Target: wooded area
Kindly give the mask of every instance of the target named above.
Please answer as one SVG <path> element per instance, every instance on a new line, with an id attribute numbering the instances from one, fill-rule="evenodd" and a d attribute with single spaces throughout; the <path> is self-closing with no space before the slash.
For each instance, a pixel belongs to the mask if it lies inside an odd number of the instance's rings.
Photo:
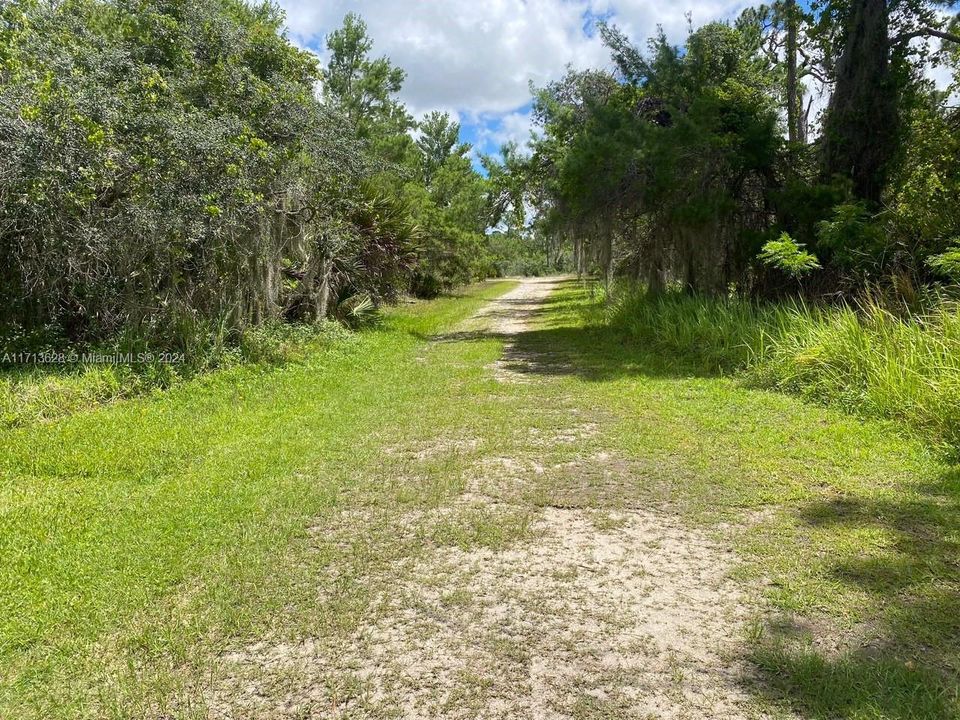
<path id="1" fill-rule="evenodd" d="M 735 23 L 711 23 L 691 32 L 683 47 L 675 47 L 661 34 L 640 47 L 615 27 L 599 27 L 617 69 L 573 72 L 536 93 L 535 112 L 544 135 L 535 142 L 528 191 L 547 233 L 575 245 L 581 268 L 635 277 L 657 293 L 673 282 L 693 292 L 768 298 L 796 292 L 856 298 L 869 285 L 891 290 L 897 301 L 914 302 L 923 285 L 956 283 L 960 254 L 960 122 L 954 85 L 936 89 L 927 72 L 936 65 L 956 68 L 960 37 L 949 30 L 957 23 L 938 4 L 924 1 L 836 0 L 805 5 L 785 0 L 745 11 Z"/>
<path id="2" fill-rule="evenodd" d="M 473 168 L 456 122 L 440 112 L 415 120 L 395 98 L 405 75 L 385 58 L 374 58 L 363 20 L 350 14 L 328 38 L 329 63 L 319 68 L 316 56 L 293 46 L 284 35 L 282 13 L 270 3 L 253 6 L 239 0 L 145 2 L 138 0 L 26 1 L 0 4 L 0 239 L 0 324 L 65 336 L 70 342 L 122 339 L 135 346 L 193 347 L 271 320 L 312 321 L 330 316 L 347 320 L 408 290 L 427 297 L 497 271 L 486 230 L 497 223 L 487 180 Z"/>
<path id="3" fill-rule="evenodd" d="M 332 316 L 350 321 L 407 291 L 428 297 L 470 280 L 503 273 L 567 268 L 635 278 L 656 294 L 672 284 L 697 292 L 767 297 L 800 292 L 854 298 L 871 285 L 913 306 L 925 287 L 960 280 L 960 119 L 951 88 L 934 88 L 927 70 L 957 62 L 955 19 L 929 0 L 833 0 L 808 6 L 789 0 L 747 10 L 733 23 L 714 22 L 692 31 L 681 48 L 661 34 L 643 45 L 603 22 L 597 27 L 612 55 L 612 68 L 569 72 L 563 79 L 535 91 L 533 111 L 538 129 L 528 149 L 509 144 L 478 173 L 457 122 L 441 112 L 415 119 L 396 98 L 405 74 L 386 57 L 376 57 L 363 20 L 351 14 L 327 39 L 327 66 L 287 41 L 279 9 L 232 0 L 74 0 L 54 3 L 26 0 L 0 7 L 0 205 L 2 325 L 81 341 L 123 340 L 126 345 L 195 346 L 271 320 L 310 321 Z"/>

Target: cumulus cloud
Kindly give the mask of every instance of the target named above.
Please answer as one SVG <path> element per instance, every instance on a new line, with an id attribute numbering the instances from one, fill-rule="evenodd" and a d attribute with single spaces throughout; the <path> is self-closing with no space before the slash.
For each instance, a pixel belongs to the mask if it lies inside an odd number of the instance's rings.
<path id="1" fill-rule="evenodd" d="M 523 145 L 530 136 L 529 85 L 541 86 L 562 76 L 567 65 L 580 69 L 610 66 L 609 55 L 592 26 L 599 17 L 620 25 L 631 37 L 642 43 L 662 26 L 672 42 L 682 42 L 688 28 L 687 12 L 695 27 L 716 19 L 733 17 L 747 4 L 741 0 L 690 0 L 677 4 L 653 0 L 280 0 L 293 41 L 325 57 L 324 37 L 340 25 L 345 14 L 353 11 L 365 19 L 374 42 L 374 54 L 388 56 L 408 73 L 400 98 L 417 117 L 432 110 L 447 111 L 462 121 L 465 135 L 478 152 L 494 153 L 509 140 Z"/>
<path id="2" fill-rule="evenodd" d="M 468 126 L 477 128 L 473 141 L 477 149 L 486 152 L 497 149 L 509 143 L 513 143 L 522 149 L 530 138 L 534 127 L 529 107 L 520 110 L 503 114 L 486 113 L 466 119 Z"/>
<path id="3" fill-rule="evenodd" d="M 594 18 L 605 17 L 622 26 L 632 37 L 643 40 L 662 25 L 673 40 L 682 41 L 687 25 L 685 13 L 690 11 L 695 25 L 736 14 L 746 3 L 728 0 L 692 0 L 678 5 L 654 0 L 416 0 L 401 2 L 395 0 L 281 0 L 293 39 L 323 55 L 324 36 L 339 25 L 347 12 L 356 12 L 366 20 L 378 54 L 385 54 L 409 73 L 401 97 L 415 113 L 439 109 L 467 114 L 500 116 L 515 112 L 529 101 L 528 83 L 542 85 L 561 76 L 567 63 L 578 69 L 609 65 L 609 55 L 590 26 Z"/>
<path id="4" fill-rule="evenodd" d="M 670 41 L 682 44 L 691 22 L 694 28 L 716 19 L 732 19 L 752 3 L 747 0 L 687 0 L 677 3 L 654 0 L 281 0 L 292 40 L 325 56 L 324 37 L 340 25 L 346 12 L 356 12 L 367 22 L 376 54 L 388 56 L 408 73 L 401 98 L 416 116 L 432 110 L 445 110 L 462 120 L 468 138 L 482 152 L 494 152 L 506 141 L 525 142 L 530 135 L 529 84 L 542 85 L 561 76 L 568 64 L 577 69 L 610 66 L 609 55 L 591 26 L 600 17 L 619 25 L 634 41 L 642 43 L 662 27 Z M 948 72 L 943 69 L 933 71 L 940 85 L 946 84 Z"/>
<path id="5" fill-rule="evenodd" d="M 745 9 L 759 3 L 742 0 L 689 0 L 677 3 L 661 2 L 654 0 L 608 0 L 594 3 L 593 11 L 598 14 L 607 15 L 635 41 L 641 43 L 654 34 L 660 26 L 671 42 L 681 43 L 689 30 L 691 24 L 695 28 L 716 20 L 727 20 L 735 18 Z"/>
<path id="6" fill-rule="evenodd" d="M 297 41 L 323 52 L 323 36 L 338 26 L 346 12 L 357 12 L 367 22 L 376 53 L 387 55 L 408 73 L 401 97 L 415 113 L 437 109 L 456 110 L 471 113 L 504 113 L 514 111 L 528 101 L 528 81 L 541 84 L 557 76 L 568 62 L 581 68 L 606 63 L 606 54 L 598 40 L 584 33 L 584 14 L 589 11 L 589 2 L 564 0 L 493 0 L 486 2 L 458 0 L 398 2 L 387 0 L 355 0 L 351 2 L 316 2 L 312 0 L 282 0 L 291 33 Z"/>

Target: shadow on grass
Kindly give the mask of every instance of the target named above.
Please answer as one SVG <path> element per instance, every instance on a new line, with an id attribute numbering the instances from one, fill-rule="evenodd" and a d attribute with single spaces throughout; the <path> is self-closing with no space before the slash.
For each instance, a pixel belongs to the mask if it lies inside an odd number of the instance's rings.
<path id="1" fill-rule="evenodd" d="M 956 718 L 957 705 L 938 673 L 928 667 L 911 665 L 889 655 L 877 656 L 870 652 L 852 652 L 836 658 L 829 658 L 819 652 L 783 644 L 770 643 L 752 652 L 751 659 L 763 677 L 764 694 L 770 699 L 787 706 L 802 717 L 822 719 L 845 718 L 888 718 L 892 720 L 943 720 Z"/>
<path id="2" fill-rule="evenodd" d="M 748 649 L 747 656 L 758 672 L 749 689 L 803 718 L 887 718 L 899 720 L 955 720 L 960 717 L 960 466 L 941 466 L 940 474 L 918 485 L 903 477 L 903 485 L 869 494 L 819 498 L 799 504 L 793 511 L 801 529 L 797 553 L 808 553 L 822 581 L 839 587 L 848 604 L 862 596 L 870 597 L 861 622 L 854 630 L 838 629 L 836 622 L 818 623 L 799 632 L 787 622 L 769 621 L 762 636 Z"/>
<path id="3" fill-rule="evenodd" d="M 697 362 L 684 358 L 669 357 L 648 351 L 635 338 L 604 325 L 583 325 L 573 322 L 574 316 L 583 310 L 582 305 L 570 309 L 571 325 L 552 323 L 553 327 L 506 333 L 488 330 L 460 331 L 429 336 L 413 333 L 417 339 L 439 343 L 481 341 L 495 339 L 504 342 L 504 369 L 516 374 L 550 376 L 576 376 L 587 381 L 602 382 L 637 376 L 686 378 L 695 377 L 717 377 L 718 373 L 705 371 Z M 529 324 L 563 312 L 562 308 L 571 304 L 562 291 L 582 287 L 577 280 L 564 280 L 558 284 L 561 292 L 544 298 L 501 298 L 493 308 L 486 311 L 483 316 L 495 328 L 504 320 Z"/>
<path id="4" fill-rule="evenodd" d="M 936 480 L 900 497 L 848 498 L 815 501 L 797 510 L 798 517 L 811 531 L 866 532 L 886 538 L 882 553 L 872 553 L 865 547 L 827 560 L 827 571 L 834 582 L 871 597 L 879 610 L 865 622 L 859 637 L 848 640 L 848 650 L 829 652 L 813 648 L 838 639 L 827 629 L 799 634 L 786 623 L 768 622 L 764 639 L 756 645 L 750 657 L 761 672 L 765 693 L 810 718 L 852 718 L 941 719 L 960 717 L 960 495 L 960 469 L 953 467 Z"/>
<path id="5" fill-rule="evenodd" d="M 855 636 L 837 630 L 834 622 L 792 618 L 772 618 L 746 653 L 757 675 L 745 681 L 749 690 L 804 718 L 889 718 L 899 720 L 960 718 L 960 467 L 953 466 L 925 485 L 905 484 L 864 496 L 820 497 L 795 509 L 800 527 L 827 539 L 798 552 L 809 552 L 829 582 L 853 598 L 866 594 L 873 602 Z M 694 359 L 667 357 L 644 348 L 637 340 L 601 324 L 585 326 L 577 320 L 577 309 L 561 292 L 544 301 L 506 300 L 486 316 L 492 320 L 507 319 L 544 320 L 540 328 L 506 335 L 482 331 L 454 333 L 429 338 L 436 342 L 468 342 L 495 338 L 505 342 L 504 368 L 520 375 L 573 376 L 589 382 L 608 382 L 627 377 L 676 378 L 717 377 Z M 883 538 L 880 550 L 859 540 L 859 536 Z"/>

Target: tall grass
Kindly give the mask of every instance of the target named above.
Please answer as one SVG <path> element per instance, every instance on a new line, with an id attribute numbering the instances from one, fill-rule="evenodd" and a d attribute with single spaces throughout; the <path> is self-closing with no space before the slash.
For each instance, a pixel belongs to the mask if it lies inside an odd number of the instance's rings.
<path id="1" fill-rule="evenodd" d="M 612 308 L 610 322 L 650 348 L 691 360 L 707 371 L 736 373 L 752 384 L 797 394 L 817 402 L 839 406 L 850 412 L 896 420 L 955 451 L 960 449 L 960 306 L 950 301 L 940 301 L 923 314 L 903 319 L 870 299 L 855 306 L 811 306 L 798 302 L 758 304 L 743 300 L 693 297 L 677 293 L 653 298 L 639 291 L 623 295 Z"/>

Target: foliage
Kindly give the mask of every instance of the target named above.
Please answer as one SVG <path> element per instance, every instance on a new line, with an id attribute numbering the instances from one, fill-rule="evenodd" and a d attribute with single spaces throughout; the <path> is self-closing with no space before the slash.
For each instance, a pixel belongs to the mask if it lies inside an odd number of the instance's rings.
<path id="1" fill-rule="evenodd" d="M 330 58 L 326 69 L 286 39 L 282 13 L 271 3 L 252 5 L 234 0 L 140 2 L 136 0 L 79 0 L 67 3 L 0 4 L 0 196 L 0 327 L 58 327 L 71 342 L 114 342 L 206 353 L 206 346 L 237 343 L 246 328 L 288 320 L 315 322 L 332 315 L 355 318 L 360 308 L 392 301 L 422 274 L 432 275 L 443 290 L 478 277 L 487 265 L 475 258 L 489 222 L 487 187 L 466 158 L 469 146 L 459 143 L 459 126 L 443 115 L 424 119 L 419 144 L 409 135 L 416 123 L 396 97 L 405 75 L 386 58 L 371 58 L 372 42 L 361 19 L 350 13 L 328 39 Z"/>
<path id="2" fill-rule="evenodd" d="M 490 249 L 493 260 L 494 275 L 500 277 L 527 276 L 541 276 L 566 269 L 563 265 L 551 264 L 548 250 L 545 246 L 545 239 L 537 234 L 507 231 L 492 233 L 489 238 Z"/>
<path id="3" fill-rule="evenodd" d="M 767 242 L 763 247 L 760 256 L 760 261 L 769 266 L 780 270 L 794 278 L 799 278 L 821 267 L 816 256 L 805 250 L 804 245 L 795 241 L 789 234 L 784 232 L 778 239 Z"/>
<path id="4" fill-rule="evenodd" d="M 752 228 L 761 228 L 763 192 L 773 172 L 777 149 L 776 118 L 770 98 L 762 92 L 773 80 L 747 55 L 747 38 L 738 30 L 715 22 L 690 34 L 684 53 L 669 45 L 662 36 L 651 41 L 649 57 L 644 55 L 614 28 L 604 30 L 625 84 L 601 73 L 574 73 L 537 93 L 535 112 L 544 130 L 544 138 L 534 144 L 535 162 L 547 170 L 544 181 L 545 207 L 550 231 L 573 237 L 581 271 L 598 266 L 608 278 L 618 264 L 656 289 L 671 276 L 698 290 L 719 291 L 741 275 L 756 250 L 749 252 L 742 242 Z"/>
<path id="5" fill-rule="evenodd" d="M 17 70 L 0 91 L 0 144 L 7 159 L 0 182 L 7 322 L 58 323 L 73 340 L 133 334 L 147 341 L 187 346 L 191 329 L 213 323 L 235 329 L 278 315 L 286 301 L 278 267 L 281 257 L 307 260 L 310 252 L 303 240 L 332 220 L 316 212 L 306 223 L 302 208 L 313 204 L 322 182 L 349 188 L 362 171 L 355 145 L 338 115 L 318 103 L 311 92 L 317 71 L 310 56 L 292 47 L 280 33 L 282 18 L 270 5 L 252 8 L 231 2 L 150 4 L 86 1 L 28 6 L 29 21 L 12 55 Z M 326 199 L 334 210 L 346 200 L 334 194 Z"/>
<path id="6" fill-rule="evenodd" d="M 492 222 L 487 181 L 476 171 L 469 158 L 470 145 L 459 141 L 460 127 L 447 113 L 432 112 L 416 123 L 394 97 L 405 76 L 385 58 L 370 59 L 372 44 L 362 20 L 351 14 L 345 18 L 343 27 L 327 38 L 331 58 L 324 73 L 326 97 L 353 119 L 360 137 L 369 139 L 372 150 L 381 164 L 371 183 L 386 201 L 396 203 L 414 226 L 416 254 L 404 266 L 405 283 L 398 273 L 386 283 L 394 293 L 368 292 L 375 302 L 395 297 L 397 291 L 408 288 L 415 294 L 429 298 L 489 273 L 484 235 Z M 409 132 L 416 129 L 415 141 Z"/>
<path id="7" fill-rule="evenodd" d="M 863 201 L 843 203 L 834 207 L 832 217 L 819 223 L 818 228 L 818 246 L 829 251 L 833 262 L 845 269 L 859 269 L 876 270 L 883 263 L 883 255 L 887 248 L 884 231 Z"/>
<path id="8" fill-rule="evenodd" d="M 406 279 L 417 264 L 417 253 L 422 237 L 422 231 L 413 218 L 409 207 L 400 199 L 365 185 L 361 199 L 354 209 L 351 219 L 352 235 L 346 247 L 342 247 L 335 256 L 332 280 L 334 298 L 339 305 L 351 297 L 360 296 L 368 298 L 377 305 L 396 300 L 398 292 L 406 286 Z"/>
<path id="9" fill-rule="evenodd" d="M 938 103 L 930 102 L 912 111 L 901 162 L 894 171 L 886 199 L 887 210 L 882 215 L 889 245 L 895 249 L 897 262 L 923 278 L 926 258 L 945 252 L 960 234 L 960 163 L 960 137 L 956 115 L 952 116 Z"/>
<path id="10" fill-rule="evenodd" d="M 388 58 L 369 59 L 369 53 L 373 46 L 364 21 L 354 13 L 349 13 L 344 17 L 343 25 L 328 36 L 326 45 L 331 58 L 323 75 L 324 91 L 327 96 L 336 101 L 349 117 L 362 128 L 365 134 L 376 132 L 376 124 L 393 120 L 397 122 L 399 129 L 406 129 L 410 124 L 404 109 L 392 96 L 401 89 L 406 73 L 401 69 L 393 66 Z"/>
<path id="11" fill-rule="evenodd" d="M 486 183 L 466 158 L 470 146 L 459 143 L 459 125 L 437 114 L 423 120 L 419 144 L 409 134 L 416 124 L 396 97 L 405 75 L 386 58 L 371 59 L 372 42 L 361 19 L 350 13 L 328 39 L 330 63 L 321 71 L 312 55 L 295 48 L 284 36 L 282 14 L 270 3 L 252 6 L 233 0 L 142 3 L 135 0 L 79 0 L 68 3 L 8 3 L 0 6 L 0 151 L 5 158 L 0 174 L 0 327 L 58 328 L 65 342 L 121 343 L 129 347 L 177 348 L 188 352 L 194 365 L 219 346 L 238 342 L 245 329 L 284 320 L 315 322 L 332 315 L 354 324 L 428 275 L 444 290 L 484 274 L 488 266 L 480 252 L 489 218 Z M 323 98 L 313 91 L 322 79 Z"/>
<path id="12" fill-rule="evenodd" d="M 794 291 L 815 294 L 855 291 L 869 283 L 889 283 L 908 294 L 932 275 L 926 258 L 946 251 L 946 242 L 960 232 L 957 197 L 960 125 L 946 93 L 935 91 L 924 73 L 930 63 L 954 63 L 960 38 L 949 33 L 948 18 L 927 0 L 915 0 L 894 6 L 874 0 L 831 0 L 811 6 L 788 0 L 746 9 L 734 24 L 710 23 L 690 32 L 683 48 L 672 46 L 660 32 L 641 49 L 618 28 L 600 23 L 599 32 L 610 50 L 616 73 L 599 70 L 570 71 L 562 80 L 535 91 L 534 116 L 541 130 L 529 162 L 511 172 L 526 181 L 525 199 L 550 241 L 572 247 L 579 272 L 598 272 L 609 282 L 615 274 L 630 277 L 657 293 L 673 282 L 693 291 L 724 295 L 730 287 L 752 296 L 783 292 L 772 269 L 790 270 L 789 257 L 805 263 L 810 260 L 780 244 L 784 232 L 805 246 L 826 271 Z M 821 118 L 810 117 L 815 86 L 834 91 Z M 924 39 L 943 40 L 941 51 Z M 780 259 L 762 251 L 765 243 Z"/>
<path id="13" fill-rule="evenodd" d="M 960 282 L 960 246 L 954 245 L 945 252 L 940 254 L 931 256 L 927 261 L 928 265 L 936 271 L 941 274 L 956 282 Z"/>

